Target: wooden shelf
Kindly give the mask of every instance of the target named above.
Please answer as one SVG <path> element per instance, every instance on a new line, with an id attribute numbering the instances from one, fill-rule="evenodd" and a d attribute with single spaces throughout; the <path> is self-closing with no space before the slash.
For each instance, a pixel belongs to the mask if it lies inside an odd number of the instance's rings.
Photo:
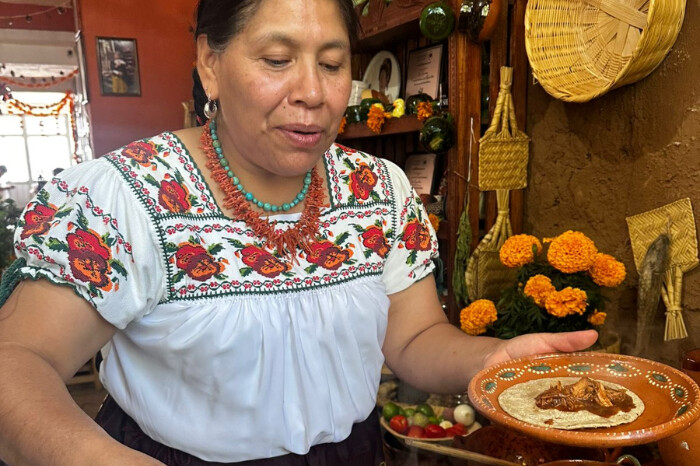
<path id="1" fill-rule="evenodd" d="M 385 0 L 369 0 L 370 7 L 368 16 L 362 16 L 361 12 L 366 4 L 360 5 L 357 9 L 361 27 L 360 40 L 360 47 L 364 49 L 370 49 L 378 47 L 390 42 L 400 41 L 408 37 L 417 35 L 419 31 L 419 17 L 423 8 L 435 0 L 393 0 L 388 6 Z"/>
<path id="2" fill-rule="evenodd" d="M 391 118 L 386 121 L 381 133 L 377 134 L 373 132 L 367 127 L 366 122 L 352 123 L 348 124 L 344 133 L 338 136 L 337 141 L 390 135 L 395 134 L 401 134 L 420 131 L 424 123 L 419 121 L 415 115 L 407 115 L 400 118 Z"/>

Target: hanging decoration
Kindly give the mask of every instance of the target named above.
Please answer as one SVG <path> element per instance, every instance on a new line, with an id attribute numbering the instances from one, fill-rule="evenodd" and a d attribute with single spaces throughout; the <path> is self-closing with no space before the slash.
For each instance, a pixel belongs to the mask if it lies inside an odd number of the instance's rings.
<path id="1" fill-rule="evenodd" d="M 53 76 L 47 77 L 34 77 L 28 78 L 20 76 L 19 78 L 4 76 L 0 76 L 0 83 L 4 83 L 8 85 L 24 88 L 36 89 L 39 88 L 47 88 L 55 86 L 70 80 L 77 76 L 79 72 L 78 68 L 66 75 L 58 77 Z"/>
<path id="2" fill-rule="evenodd" d="M 15 19 L 24 19 L 27 23 L 31 23 L 34 17 L 40 16 L 45 14 L 47 15 L 55 11 L 59 16 L 65 13 L 67 8 L 70 8 L 70 1 L 66 1 L 63 5 L 57 6 L 52 7 L 29 14 L 20 14 L 16 15 L 0 16 L 0 21 L 7 21 L 8 26 L 12 27 Z"/>
<path id="3" fill-rule="evenodd" d="M 41 105 L 34 105 L 23 102 L 16 99 L 10 99 L 5 102 L 9 114 L 16 115 L 28 115 L 38 117 L 58 117 L 63 109 L 68 105 L 69 113 L 69 118 L 73 141 L 73 157 L 77 164 L 81 162 L 78 153 L 78 136 L 75 113 L 75 101 L 74 94 L 69 90 L 61 100 L 53 104 Z"/>

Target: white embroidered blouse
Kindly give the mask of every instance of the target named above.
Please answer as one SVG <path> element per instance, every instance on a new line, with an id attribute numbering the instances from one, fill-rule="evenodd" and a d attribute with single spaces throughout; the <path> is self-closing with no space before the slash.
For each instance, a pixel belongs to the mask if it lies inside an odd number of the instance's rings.
<path id="1" fill-rule="evenodd" d="M 365 419 L 374 407 L 383 357 L 381 350 L 387 325 L 388 295 L 402 290 L 431 272 L 438 245 L 425 211 L 402 171 L 392 163 L 334 144 L 324 156 L 331 206 L 322 210 L 320 234 L 310 253 L 299 253 L 295 263 L 264 247 L 241 222 L 230 219 L 219 209 L 198 167 L 176 135 L 167 132 L 152 138 L 134 142 L 101 158 L 64 171 L 28 204 L 15 235 L 17 257 L 27 262 L 19 270 L 20 278 L 44 278 L 71 287 L 119 330 L 106 348 L 100 378 L 114 399 L 152 439 L 209 461 L 230 462 L 307 452 L 312 445 L 346 439 L 354 423 Z M 277 214 L 279 228 L 289 227 L 301 214 Z"/>

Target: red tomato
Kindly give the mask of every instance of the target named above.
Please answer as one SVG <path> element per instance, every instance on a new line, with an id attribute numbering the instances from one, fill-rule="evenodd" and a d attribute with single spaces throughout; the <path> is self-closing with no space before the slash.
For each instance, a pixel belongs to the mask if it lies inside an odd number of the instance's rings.
<path id="1" fill-rule="evenodd" d="M 465 434 L 459 433 L 461 432 L 454 428 L 456 427 L 451 427 L 447 429 L 446 430 L 446 436 L 451 437 L 459 436 L 463 436 Z"/>
<path id="2" fill-rule="evenodd" d="M 466 428 L 463 424 L 459 423 L 455 423 L 451 429 L 454 429 L 456 435 L 464 436 L 467 432 Z"/>
<path id="3" fill-rule="evenodd" d="M 434 424 L 428 424 L 425 428 L 425 433 L 427 438 L 438 438 L 445 437 L 446 433 L 445 429 L 438 425 Z"/>
<path id="4" fill-rule="evenodd" d="M 408 437 L 423 438 L 425 437 L 425 431 L 423 427 L 416 425 L 414 425 L 409 428 L 407 435 Z"/>
<path id="5" fill-rule="evenodd" d="M 404 435 L 409 429 L 408 421 L 406 417 L 401 415 L 394 415 L 391 419 L 389 424 L 392 430 L 393 430 L 400 434 Z"/>

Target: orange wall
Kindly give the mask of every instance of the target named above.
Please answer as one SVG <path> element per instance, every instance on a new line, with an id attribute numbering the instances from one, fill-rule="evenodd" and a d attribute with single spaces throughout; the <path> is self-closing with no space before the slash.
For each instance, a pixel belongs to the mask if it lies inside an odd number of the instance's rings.
<path id="1" fill-rule="evenodd" d="M 95 155 L 98 156 L 137 139 L 154 135 L 166 130 L 180 129 L 183 124 L 183 113 L 182 102 L 190 99 L 192 86 L 191 73 L 195 55 L 191 30 L 196 0 L 81 0 L 80 5 L 80 14 L 84 45 Z M 97 36 L 136 39 L 140 72 L 141 97 L 126 97 L 104 96 L 100 95 L 96 45 Z"/>

